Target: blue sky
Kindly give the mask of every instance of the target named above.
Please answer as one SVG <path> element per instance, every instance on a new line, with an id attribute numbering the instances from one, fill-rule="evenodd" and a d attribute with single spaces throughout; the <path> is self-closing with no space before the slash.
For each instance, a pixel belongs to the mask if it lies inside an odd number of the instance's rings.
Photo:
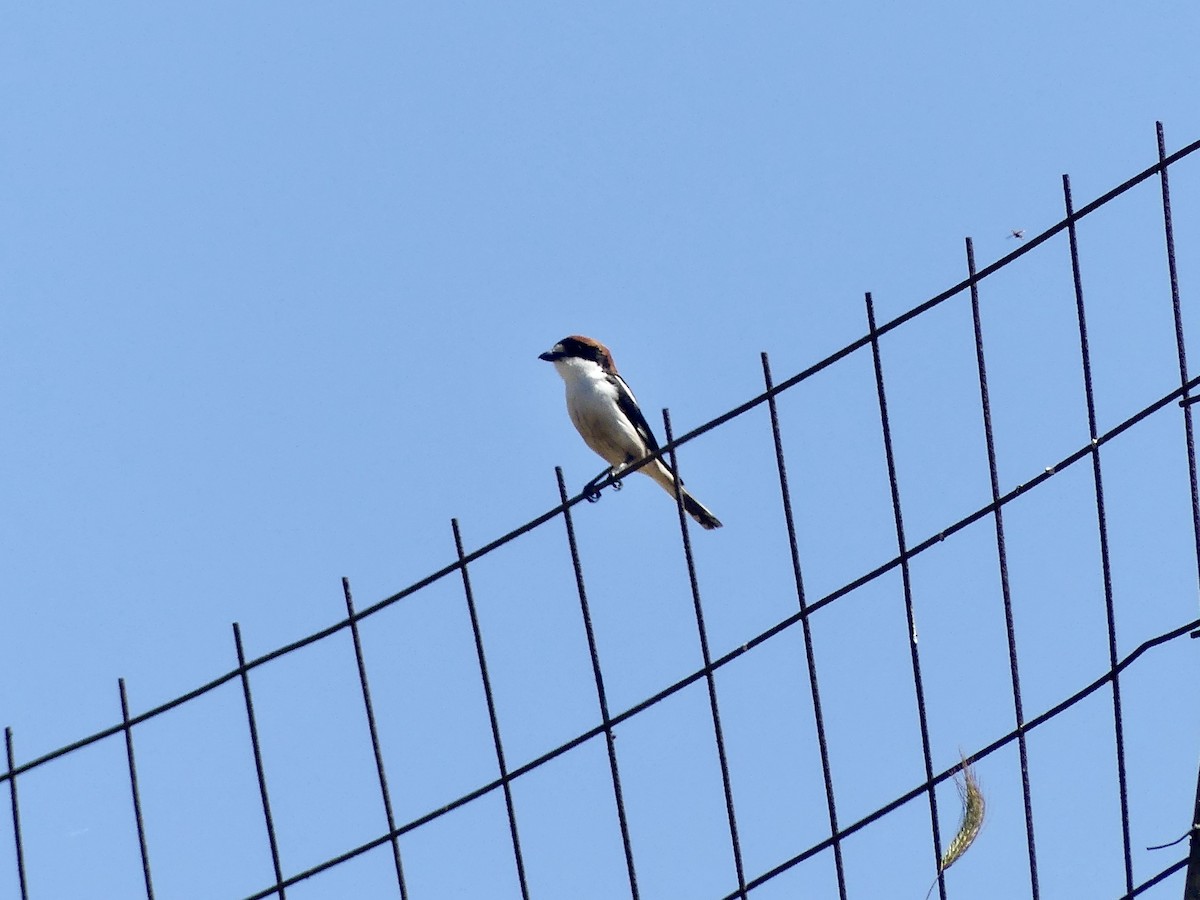
<path id="1" fill-rule="evenodd" d="M 454 560 L 451 516 L 472 550 L 557 504 L 556 464 L 574 490 L 601 468 L 568 425 L 557 375 L 535 357 L 567 333 L 587 333 L 607 342 L 659 433 L 663 406 L 681 434 L 762 391 L 761 350 L 779 382 L 865 333 L 864 290 L 885 321 L 964 278 L 967 234 L 983 267 L 1063 216 L 1061 173 L 1070 172 L 1077 208 L 1156 161 L 1154 121 L 1164 121 L 1169 152 L 1199 138 L 1195 4 L 749 4 L 240 4 L 62 3 L 0 4 L 0 372 L 3 635 L 0 645 L 0 724 L 12 727 L 18 763 L 119 722 L 118 676 L 139 713 L 233 668 L 232 621 L 255 657 L 344 616 L 342 575 L 363 608 Z M 399 820 L 409 821 L 496 777 L 460 580 L 450 577 L 363 623 L 363 639 Z M 272 881 L 239 687 L 233 683 L 135 732 L 156 888 L 168 897 L 245 897 Z M 285 875 L 318 863 L 385 831 L 346 631 L 252 675 Z M 551 522 L 471 567 L 509 763 L 517 766 L 597 724 L 598 710 L 561 521 Z M 862 350 L 779 398 L 807 590 L 816 599 L 896 554 L 870 357 Z M 674 509 L 650 481 L 633 477 L 622 492 L 574 510 L 611 709 L 621 711 L 698 668 L 700 659 Z M 1087 442 L 1071 275 L 1062 234 L 980 285 L 1002 488 L 1015 487 Z M 842 823 L 851 823 L 922 781 L 899 577 L 893 572 L 812 617 Z M 1107 654 L 1090 466 L 1069 468 L 1005 512 L 1027 715 L 1038 714 L 1105 671 Z M 907 534 L 914 544 L 989 500 L 969 306 L 963 294 L 882 341 Z M 748 875 L 756 876 L 820 839 L 828 829 L 800 636 L 794 628 L 722 670 L 718 678 Z M 618 745 L 642 897 L 718 897 L 735 888 L 703 684 L 619 728 Z M 692 535 L 710 639 L 719 656 L 796 611 L 765 407 L 681 449 L 686 481 L 727 527 Z M 936 768 L 1010 730 L 1012 718 L 993 532 L 985 520 L 914 561 L 913 580 Z M 1079 225 L 1101 431 L 1179 386 L 1156 180 Z M 1104 449 L 1120 653 L 1196 617 L 1196 564 L 1178 410 L 1173 406 Z M 19 778 L 31 896 L 137 896 L 141 880 L 120 739 L 106 741 Z M 1042 896 L 1118 896 L 1123 889 L 1108 694 L 1103 691 L 1029 738 Z M 533 896 L 608 898 L 628 891 L 602 741 L 592 741 L 513 786 Z M 1179 693 L 1198 673 L 1186 640 L 1152 651 L 1125 682 L 1135 876 L 1143 881 L 1178 857 L 1140 849 L 1179 836 L 1190 822 L 1200 724 Z M 496 791 L 402 841 L 411 897 L 517 897 L 502 799 Z M 949 874 L 950 896 L 1014 897 L 1029 889 L 1014 748 L 980 764 L 991 819 L 976 849 Z M 851 896 L 921 896 L 932 877 L 928 807 L 915 800 L 845 844 Z M 1196 344 L 1200 175 L 1191 157 L 1172 172 L 1185 321 Z M 395 896 L 386 847 L 288 891 L 294 897 Z M 826 852 L 751 896 L 832 896 L 832 864 Z M 8 816 L 0 817 L 0 897 L 18 896 Z M 944 834 L 955 827 L 955 790 L 939 790 Z M 1178 876 L 1146 896 L 1178 896 Z"/>

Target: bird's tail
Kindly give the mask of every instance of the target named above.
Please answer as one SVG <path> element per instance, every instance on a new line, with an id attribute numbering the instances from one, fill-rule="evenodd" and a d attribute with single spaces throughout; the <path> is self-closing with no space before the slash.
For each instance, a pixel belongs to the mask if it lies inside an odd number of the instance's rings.
<path id="1" fill-rule="evenodd" d="M 722 527 L 722 522 L 718 519 L 705 507 L 684 489 L 680 488 L 685 511 L 702 527 L 709 530 Z"/>
<path id="2" fill-rule="evenodd" d="M 709 530 L 722 527 L 721 521 L 681 486 L 680 491 L 685 512 L 693 518 L 701 527 Z M 675 479 L 671 471 L 664 465 L 660 463 L 656 465 L 649 465 L 641 470 L 652 478 L 674 498 L 675 492 Z"/>

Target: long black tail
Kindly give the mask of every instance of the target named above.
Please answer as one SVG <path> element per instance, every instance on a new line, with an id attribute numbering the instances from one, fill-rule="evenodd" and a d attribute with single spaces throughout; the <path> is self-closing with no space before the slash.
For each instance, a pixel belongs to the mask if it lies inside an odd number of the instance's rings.
<path id="1" fill-rule="evenodd" d="M 681 493 L 684 509 L 700 526 L 706 529 L 713 529 L 722 527 L 722 523 L 711 512 L 692 496 L 688 492 L 685 488 L 681 488 Z M 658 460 L 640 470 L 657 483 L 674 499 L 676 482 L 673 474 L 667 466 Z"/>
<path id="2" fill-rule="evenodd" d="M 701 527 L 709 530 L 722 527 L 722 523 L 705 507 L 684 489 L 682 495 L 684 509 Z"/>

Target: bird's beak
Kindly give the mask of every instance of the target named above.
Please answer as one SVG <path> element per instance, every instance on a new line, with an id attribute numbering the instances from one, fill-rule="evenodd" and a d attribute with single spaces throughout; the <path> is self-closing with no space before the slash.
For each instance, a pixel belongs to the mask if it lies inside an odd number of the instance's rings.
<path id="1" fill-rule="evenodd" d="M 558 354 L 553 351 L 548 351 L 539 355 L 539 359 L 544 361 L 548 361 L 552 362 L 559 358 Z"/>

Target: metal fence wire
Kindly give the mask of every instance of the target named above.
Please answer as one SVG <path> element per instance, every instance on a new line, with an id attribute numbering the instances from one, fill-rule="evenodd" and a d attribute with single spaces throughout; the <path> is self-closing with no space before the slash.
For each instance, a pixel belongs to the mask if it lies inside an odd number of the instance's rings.
<path id="1" fill-rule="evenodd" d="M 5 731 L 5 771 L 13 841 L 5 896 L 38 897 L 39 870 L 54 852 L 31 853 L 22 818 L 32 814 L 24 786 L 101 745 L 123 748 L 124 773 L 109 761 L 108 776 L 128 783 L 133 815 L 128 820 L 146 896 L 208 896 L 180 889 L 173 868 L 189 833 L 222 830 L 222 821 L 167 825 L 168 798 L 150 796 L 146 766 L 163 717 L 182 717 L 227 685 L 240 689 L 243 723 L 201 732 L 214 746 L 234 743 L 254 773 L 226 789 L 254 794 L 260 847 L 243 849 L 260 862 L 247 898 L 386 895 L 352 888 L 367 858 L 387 869 L 388 895 L 411 898 L 452 895 L 420 862 L 422 840 L 466 812 L 488 808 L 503 825 L 486 845 L 461 852 L 462 866 L 493 864 L 504 878 L 488 896 L 566 896 L 539 888 L 548 832 L 561 824 L 521 793 L 548 790 L 534 778 L 588 756 L 604 788 L 582 815 L 581 843 L 603 848 L 618 875 L 593 893 L 583 884 L 571 896 L 685 897 L 879 896 L 865 887 L 879 862 L 869 836 L 905 834 L 920 849 L 913 866 L 928 875 L 924 885 L 896 874 L 890 896 L 920 896 L 931 880 L 937 897 L 983 895 L 953 890 L 956 874 L 972 867 L 971 855 L 948 872 L 936 872 L 959 816 L 953 781 L 966 759 L 983 769 L 991 823 L 973 853 L 1010 836 L 1000 864 L 1011 878 L 994 896 L 1064 896 L 1047 881 L 1060 858 L 1094 860 L 1113 875 L 1108 897 L 1200 895 L 1200 790 L 1193 813 L 1194 770 L 1163 785 L 1150 746 L 1155 715 L 1181 720 L 1200 739 L 1194 696 L 1197 579 L 1200 575 L 1200 506 L 1193 427 L 1193 391 L 1200 382 L 1188 369 L 1169 175 L 1197 176 L 1179 164 L 1200 149 L 1200 140 L 1168 155 L 1159 124 L 1158 162 L 1079 209 L 1063 176 L 1063 219 L 991 264 L 977 269 L 973 241 L 966 240 L 963 280 L 902 314 L 880 323 L 874 297 L 865 295 L 866 334 L 800 372 L 777 382 L 766 352 L 761 357 L 763 391 L 687 434 L 675 435 L 664 411 L 664 458 L 686 471 L 685 445 L 756 411 L 770 420 L 759 432 L 777 474 L 777 531 L 763 539 L 787 565 L 791 612 L 730 647 L 712 638 L 701 591 L 704 547 L 693 544 L 688 518 L 677 504 L 687 596 L 701 663 L 626 702 L 629 690 L 595 626 L 589 588 L 610 557 L 591 559 L 576 527 L 582 495 L 571 496 L 558 469 L 559 505 L 469 553 L 458 520 L 453 522 L 454 561 L 391 596 L 360 609 L 344 580 L 345 616 L 325 629 L 261 655 L 247 657 L 239 625 L 233 626 L 237 668 L 157 707 L 132 713 L 124 679 L 119 682 L 120 722 L 52 752 L 22 762 L 12 728 Z M 538 529 L 567 551 L 586 649 L 589 723 L 537 754 L 505 742 L 515 712 L 499 700 L 477 574 L 500 549 L 532 538 Z M 833 404 L 818 377 L 853 364 L 869 373 L 870 409 L 882 445 L 881 502 L 889 509 L 890 555 L 814 597 L 806 589 L 807 562 L 784 436 L 801 428 L 783 407 L 803 386 Z M 272 788 L 274 747 L 263 736 L 262 682 L 288 660 L 320 652 L 353 660 L 357 712 L 366 722 L 359 741 L 381 808 L 368 830 L 331 828 L 321 852 L 288 844 L 298 807 Z M 888 342 L 949 307 L 971 317 L 961 345 L 970 363 L 988 475 L 984 503 L 916 534 L 904 500 Z M 427 803 L 433 771 L 395 763 L 387 744 L 401 731 L 430 739 L 440 723 L 403 721 L 379 699 L 380 678 L 367 675 L 388 645 L 372 635 L 393 611 L 424 593 L 447 605 L 446 588 L 460 580 L 471 651 L 455 660 L 470 670 L 486 709 L 486 765 L 493 774 Z M 1072 311 L 1088 436 L 1010 488 L 1002 477 L 1001 446 L 1008 431 L 1034 427 L 1006 408 L 990 384 L 993 330 L 1017 329 L 1002 307 L 988 308 L 987 293 L 1049 243 L 1041 257 L 1063 274 L 1063 283 L 1043 290 Z M 1140 188 L 1159 206 L 1159 267 L 1126 291 L 1173 323 L 1177 373 L 1118 417 L 1097 411 L 1085 243 L 1080 223 L 1119 217 L 1116 202 Z M 1024 575 L 1014 572 L 1014 547 L 1031 516 L 1021 505 L 1039 497 L 1058 505 L 1054 487 L 1072 479 L 1087 500 L 1083 511 L 1097 566 L 1089 599 L 1104 627 L 1081 628 L 1059 621 L 1063 641 L 1094 641 L 1094 670 L 1052 678 L 1053 662 L 1033 666 L 1022 652 Z M 955 552 L 957 536 L 972 535 L 997 589 L 990 622 L 1005 672 L 990 735 L 963 746 L 941 746 L 956 727 L 945 712 L 944 666 L 930 667 L 932 619 L 955 613 L 921 606 L 929 561 Z M 629 761 L 650 742 L 671 740 L 648 725 L 653 714 L 694 695 L 703 724 L 686 752 L 712 758 L 712 784 L 693 786 L 720 798 L 719 845 L 672 851 L 707 869 L 708 893 L 673 888 L 651 872 L 669 839 L 646 824 L 646 764 Z M 915 718 L 910 734 L 856 736 L 912 763 L 889 773 L 865 772 L 846 762 L 845 713 L 830 698 L 829 681 L 847 678 L 845 657 L 870 650 L 834 645 L 833 610 L 883 584 L 904 627 L 889 631 L 885 677 L 909 691 Z M 748 807 L 750 772 L 724 715 L 732 677 L 748 677 L 738 666 L 779 651 L 787 639 L 796 678 L 789 685 L 751 683 L 749 692 L 790 697 L 806 719 L 796 723 L 809 749 L 794 761 L 815 788 L 804 803 L 789 795 L 789 785 L 767 785 L 773 803 L 794 807 L 795 829 L 778 829 L 764 850 L 760 816 Z M 1129 496 L 1124 473 L 1158 465 L 1137 440 L 1166 433 L 1178 462 L 1171 489 L 1185 507 L 1188 582 L 1172 597 L 1149 597 L 1114 564 L 1114 531 L 1129 537 L 1111 491 Z M 1070 760 L 1057 759 L 1046 735 L 1071 736 L 1073 728 L 1112 773 L 1086 787 L 1105 812 L 1108 844 L 1070 849 L 1069 829 L 1048 823 L 1071 819 Z M 1151 782 L 1182 811 L 1179 821 L 1148 821 L 1136 811 Z M 1142 850 L 1181 834 L 1187 838 L 1168 849 Z M 1194 762 L 1197 745 L 1175 750 Z M 457 733 L 435 739 L 440 747 L 460 739 Z M 1160 534 L 1141 534 L 1144 543 L 1162 543 Z M 415 639 L 437 644 L 436 629 Z"/>

